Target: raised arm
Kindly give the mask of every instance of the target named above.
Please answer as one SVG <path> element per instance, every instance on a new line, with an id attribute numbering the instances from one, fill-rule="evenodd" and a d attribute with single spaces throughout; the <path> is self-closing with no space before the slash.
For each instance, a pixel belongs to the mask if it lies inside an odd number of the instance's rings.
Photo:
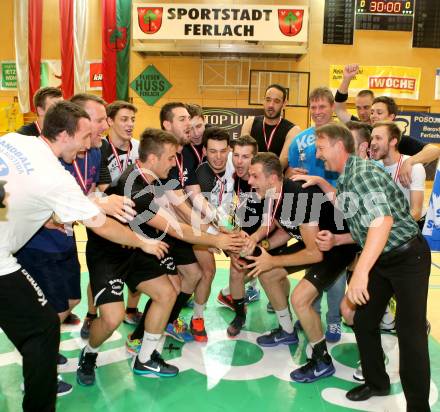
<path id="1" fill-rule="evenodd" d="M 337 94 L 335 97 L 335 113 L 341 122 L 346 123 L 351 119 L 351 114 L 347 111 L 346 106 L 346 101 L 348 97 L 349 86 L 351 81 L 357 74 L 359 70 L 359 65 L 355 64 L 349 64 L 344 67 L 343 74 L 343 78 L 341 83 L 337 90 Z"/>

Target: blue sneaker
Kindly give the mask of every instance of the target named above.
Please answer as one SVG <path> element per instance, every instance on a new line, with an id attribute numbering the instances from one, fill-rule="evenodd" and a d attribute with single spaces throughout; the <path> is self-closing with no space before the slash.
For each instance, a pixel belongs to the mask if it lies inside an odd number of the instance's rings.
<path id="1" fill-rule="evenodd" d="M 287 333 L 280 326 L 277 328 L 272 330 L 269 334 L 263 335 L 257 338 L 257 344 L 264 347 L 272 347 L 277 346 L 282 344 L 286 345 L 290 345 L 297 344 L 299 342 L 296 330 L 294 329 L 293 333 Z"/>
<path id="2" fill-rule="evenodd" d="M 161 377 L 173 377 L 178 374 L 179 370 L 176 366 L 172 365 L 166 363 L 157 351 L 155 350 L 148 361 L 144 363 L 140 362 L 139 358 L 136 357 L 133 367 L 134 373 L 138 375 L 147 375 L 152 374 Z"/>
<path id="3" fill-rule="evenodd" d="M 325 334 L 325 338 L 327 342 L 331 343 L 335 343 L 340 341 L 341 337 L 341 324 L 339 323 L 332 323 L 327 325 L 327 329 Z"/>
<path id="4" fill-rule="evenodd" d="M 310 383 L 323 378 L 331 376 L 335 373 L 335 369 L 330 356 L 326 355 L 323 359 L 308 359 L 307 363 L 299 368 L 291 372 L 290 376 L 293 381 L 301 383 Z"/>
<path id="5" fill-rule="evenodd" d="M 182 343 L 191 342 L 195 340 L 189 329 L 187 324 L 181 318 L 177 318 L 173 323 L 168 324 L 165 331 L 165 335 L 169 336 Z"/>
<path id="6" fill-rule="evenodd" d="M 246 303 L 251 303 L 260 300 L 260 290 L 255 287 L 251 286 L 250 286 L 246 288 L 245 295 Z"/>
<path id="7" fill-rule="evenodd" d="M 70 394 L 72 392 L 73 388 L 74 387 L 70 384 L 62 380 L 60 376 L 58 377 L 57 386 L 57 397 L 59 397 Z"/>

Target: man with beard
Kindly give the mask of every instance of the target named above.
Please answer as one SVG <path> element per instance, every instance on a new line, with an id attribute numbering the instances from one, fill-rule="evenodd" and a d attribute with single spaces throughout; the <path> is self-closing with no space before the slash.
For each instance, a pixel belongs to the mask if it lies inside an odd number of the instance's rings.
<path id="1" fill-rule="evenodd" d="M 250 135 L 258 142 L 258 152 L 273 152 L 279 157 L 284 170 L 288 164 L 288 153 L 289 147 L 293 139 L 299 133 L 300 128 L 282 117 L 282 113 L 286 106 L 287 102 L 287 92 L 285 88 L 278 84 L 272 84 L 267 87 L 263 103 L 264 115 L 249 118 L 243 123 L 241 135 Z"/>
<path id="2" fill-rule="evenodd" d="M 348 391 L 345 397 L 354 402 L 364 401 L 373 396 L 387 396 L 390 392 L 390 379 L 386 372 L 379 328 L 380 321 L 391 296 L 395 294 L 398 307 L 396 327 L 399 345 L 399 355 L 400 375 L 408 411 L 429 411 L 430 371 L 428 344 L 426 329 L 426 315 L 431 256 L 429 248 L 416 223 L 410 215 L 409 205 L 403 193 L 392 181 L 386 172 L 373 164 L 354 155 L 354 141 L 349 129 L 339 125 L 326 125 L 317 130 L 317 157 L 324 161 L 327 169 L 340 173 L 336 193 L 345 197 L 340 206 L 347 220 L 350 234 L 335 235 L 335 244 L 340 245 L 355 242 L 361 247 L 362 251 L 348 287 L 347 296 L 352 303 L 358 305 L 354 319 L 354 329 L 359 350 L 365 383 Z M 324 231 L 319 235 L 324 236 L 329 232 Z"/>
<path id="3" fill-rule="evenodd" d="M 369 90 L 362 90 L 358 95 L 356 99 L 356 106 L 359 118 L 362 122 L 369 123 L 373 126 L 375 122 L 386 120 L 387 121 L 394 121 L 398 113 L 398 107 L 393 98 L 386 96 L 380 96 L 375 98 L 373 93 Z M 420 163 L 428 163 L 437 159 L 440 155 L 440 149 L 432 144 L 425 144 L 416 139 L 403 135 L 400 140 L 398 148 L 400 153 L 409 156 L 404 162 L 400 170 L 399 179 L 404 186 L 408 188 L 411 182 L 411 166 Z M 345 102 L 348 97 L 349 84 L 359 71 L 359 65 L 355 64 L 351 64 L 344 67 L 343 79 L 335 97 L 335 113 L 342 122 L 346 123 L 350 120 L 358 120 L 348 113 L 345 108 Z"/>
<path id="4" fill-rule="evenodd" d="M 388 121 L 384 121 L 375 123 L 371 136 L 370 155 L 372 159 L 383 161 L 384 169 L 391 177 L 404 194 L 410 207 L 410 214 L 417 223 L 422 231 L 424 223 L 423 203 L 424 199 L 425 183 L 426 174 L 423 165 L 419 164 L 414 164 L 412 168 L 411 183 L 409 189 L 403 186 L 398 178 L 400 168 L 403 163 L 409 156 L 402 155 L 399 151 L 398 146 L 401 136 L 400 130 L 395 123 Z"/>

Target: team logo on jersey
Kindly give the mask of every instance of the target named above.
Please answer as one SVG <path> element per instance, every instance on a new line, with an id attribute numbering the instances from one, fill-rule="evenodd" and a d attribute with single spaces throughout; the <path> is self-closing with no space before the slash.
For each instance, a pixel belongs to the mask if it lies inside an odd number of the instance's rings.
<path id="1" fill-rule="evenodd" d="M 107 29 L 106 44 L 108 48 L 117 51 L 122 50 L 126 47 L 127 43 L 127 27 L 116 26 L 111 28 Z"/>
<path id="2" fill-rule="evenodd" d="M 161 7 L 138 7 L 138 20 L 139 26 L 142 31 L 147 34 L 153 34 L 159 31 L 161 27 L 162 22 L 163 8 Z"/>
<path id="3" fill-rule="evenodd" d="M 9 174 L 9 168 L 5 161 L 4 160 L 0 158 L 0 176 L 5 176 Z"/>
<path id="4" fill-rule="evenodd" d="M 304 10 L 292 9 L 278 9 L 278 18 L 280 31 L 286 36 L 292 37 L 298 34 L 302 29 Z"/>

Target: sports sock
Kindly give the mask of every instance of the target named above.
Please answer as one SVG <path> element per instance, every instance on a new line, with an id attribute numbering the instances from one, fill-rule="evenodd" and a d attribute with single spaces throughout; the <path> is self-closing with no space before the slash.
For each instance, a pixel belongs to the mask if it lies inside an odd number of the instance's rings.
<path id="1" fill-rule="evenodd" d="M 249 285 L 254 288 L 258 287 L 257 286 L 257 280 L 256 278 L 252 278 L 249 282 Z"/>
<path id="2" fill-rule="evenodd" d="M 137 339 L 141 340 L 143 338 L 145 326 L 144 327 L 146 315 L 150 306 L 151 306 L 152 301 L 153 300 L 149 299 L 145 306 L 142 317 L 131 336 L 131 339 Z"/>
<path id="3" fill-rule="evenodd" d="M 233 304 L 235 311 L 236 315 L 243 318 L 246 318 L 245 307 L 245 299 L 243 298 L 239 298 L 241 299 L 233 299 Z"/>
<path id="4" fill-rule="evenodd" d="M 99 346 L 98 348 L 94 348 L 92 347 L 88 344 L 87 344 L 84 349 L 84 354 L 89 353 L 98 353 L 99 349 Z"/>
<path id="5" fill-rule="evenodd" d="M 168 323 L 172 323 L 178 318 L 181 311 L 190 298 L 192 294 L 184 293 L 185 292 L 180 292 L 172 309 L 168 321 Z"/>
<path id="6" fill-rule="evenodd" d="M 138 356 L 139 361 L 143 363 L 147 362 L 150 359 L 151 355 L 156 348 L 162 335 L 160 334 L 153 334 L 146 332 L 144 332 L 143 336 L 142 345 L 140 350 Z"/>
<path id="7" fill-rule="evenodd" d="M 230 288 L 231 287 L 228 286 L 224 287 L 221 291 L 222 295 L 225 296 L 229 295 L 230 293 Z"/>
<path id="8" fill-rule="evenodd" d="M 310 343 L 313 349 L 313 355 L 317 357 L 315 358 L 321 359 L 327 356 L 329 356 L 326 344 L 326 341 L 324 337 L 319 341 L 314 343 Z"/>
<path id="9" fill-rule="evenodd" d="M 194 302 L 194 311 L 193 318 L 196 319 L 200 318 L 204 318 L 204 312 L 206 305 L 207 304 L 199 304 L 196 302 Z"/>
<path id="10" fill-rule="evenodd" d="M 282 329 L 286 332 L 290 334 L 293 333 L 294 328 L 293 325 L 290 313 L 288 307 L 284 309 L 279 311 L 275 311 L 276 314 L 280 325 Z"/>

